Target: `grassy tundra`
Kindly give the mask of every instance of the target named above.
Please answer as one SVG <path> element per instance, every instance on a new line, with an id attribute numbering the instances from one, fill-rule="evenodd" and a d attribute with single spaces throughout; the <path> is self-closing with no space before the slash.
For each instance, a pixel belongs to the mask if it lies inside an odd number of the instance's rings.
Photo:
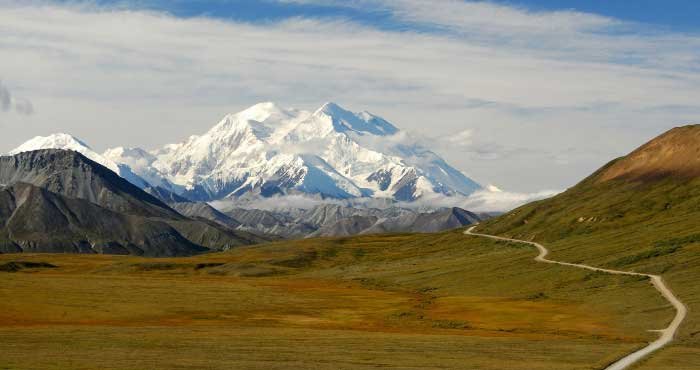
<path id="1" fill-rule="evenodd" d="M 461 229 L 439 234 L 409 234 L 282 242 L 187 258 L 153 259 L 124 256 L 84 255 L 0 255 L 0 369 L 89 369 L 96 368 L 145 369 L 316 368 L 320 369 L 409 368 L 525 369 L 598 369 L 656 337 L 646 329 L 664 326 L 674 312 L 646 281 L 631 277 L 609 275 L 533 262 L 536 252 L 527 246 L 464 236 Z"/>

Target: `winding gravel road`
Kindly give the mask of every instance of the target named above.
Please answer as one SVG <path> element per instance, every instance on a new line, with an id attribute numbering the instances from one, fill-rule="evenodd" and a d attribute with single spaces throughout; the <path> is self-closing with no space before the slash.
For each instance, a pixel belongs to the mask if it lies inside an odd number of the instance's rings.
<path id="1" fill-rule="evenodd" d="M 545 263 L 555 264 L 620 275 L 640 276 L 649 277 L 653 285 L 661 294 L 664 298 L 670 302 L 676 310 L 676 314 L 669 326 L 664 329 L 658 330 L 653 330 L 660 333 L 660 337 L 643 348 L 629 354 L 605 368 L 605 370 L 623 370 L 665 346 L 672 341 L 681 324 L 686 317 L 687 309 L 683 303 L 679 300 L 665 284 L 661 276 L 655 275 L 609 269 L 599 268 L 582 264 L 576 264 L 551 260 L 546 258 L 549 252 L 547 248 L 538 243 L 472 232 L 476 226 L 472 226 L 464 234 L 499 240 L 515 242 L 528 244 L 534 246 L 539 250 L 539 254 L 534 260 Z"/>

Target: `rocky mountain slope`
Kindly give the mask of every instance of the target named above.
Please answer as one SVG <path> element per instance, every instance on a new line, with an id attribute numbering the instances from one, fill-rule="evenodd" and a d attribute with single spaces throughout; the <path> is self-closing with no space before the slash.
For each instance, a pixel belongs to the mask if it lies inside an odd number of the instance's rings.
<path id="1" fill-rule="evenodd" d="M 74 151 L 80 153 L 91 160 L 98 163 L 116 173 L 126 180 L 139 187 L 144 188 L 150 185 L 144 179 L 134 173 L 129 165 L 115 162 L 102 155 L 99 154 L 83 141 L 65 133 L 59 133 L 44 137 L 40 136 L 34 137 L 8 153 L 10 155 L 14 155 L 26 152 L 48 149 L 58 149 Z"/>
<path id="2" fill-rule="evenodd" d="M 291 209 L 275 211 L 268 210 L 233 208 L 221 213 L 204 203 L 184 203 L 171 205 L 190 217 L 207 219 L 236 227 L 239 230 L 275 235 L 286 238 L 327 237 L 396 232 L 436 232 L 464 226 L 481 221 L 480 216 L 459 208 L 444 209 L 428 212 L 422 212 L 401 208 L 378 209 L 374 208 L 358 208 L 329 204 L 319 205 L 307 210 L 303 209 Z"/>
<path id="3" fill-rule="evenodd" d="M 0 183 L 2 187 L 3 200 L 0 204 L 3 216 L 0 222 L 0 242 L 4 252 L 67 252 L 90 253 L 123 253 L 153 256 L 170 256 L 189 255 L 209 250 L 219 250 L 264 241 L 261 237 L 245 232 L 237 231 L 217 223 L 185 217 L 155 197 L 148 194 L 107 168 L 74 151 L 48 149 L 21 153 L 13 156 L 0 157 Z"/>
<path id="4" fill-rule="evenodd" d="M 0 184 L 13 184 L 19 182 L 28 183 L 68 197 L 84 199 L 116 212 L 143 216 L 171 218 L 175 219 L 182 218 L 178 213 L 156 198 L 148 194 L 107 168 L 74 151 L 48 149 L 21 153 L 11 156 L 0 157 Z"/>
<path id="5" fill-rule="evenodd" d="M 66 197 L 36 186 L 24 183 L 17 183 L 11 186 L 0 188 L 0 253 L 84 253 L 131 254 L 149 256 L 185 256 L 204 252 L 208 249 L 187 239 L 166 222 L 139 216 L 123 214 L 106 209 L 85 200 Z"/>
<path id="6" fill-rule="evenodd" d="M 418 212 L 397 217 L 390 217 L 381 219 L 370 228 L 362 232 L 363 234 L 393 232 L 404 232 L 408 231 L 425 233 L 436 232 L 457 228 L 480 222 L 483 217 L 460 208 L 454 207 L 452 208 L 441 209 L 431 212 Z"/>
<path id="7" fill-rule="evenodd" d="M 241 225 L 241 223 L 214 208 L 208 204 L 203 202 L 176 202 L 169 204 L 176 210 L 183 215 L 193 218 L 198 218 L 212 221 L 227 227 L 236 228 Z"/>

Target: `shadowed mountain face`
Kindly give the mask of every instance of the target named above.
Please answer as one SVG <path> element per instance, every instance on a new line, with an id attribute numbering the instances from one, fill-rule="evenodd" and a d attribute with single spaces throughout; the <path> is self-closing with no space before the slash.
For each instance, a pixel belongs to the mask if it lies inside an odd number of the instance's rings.
<path id="1" fill-rule="evenodd" d="M 204 219 L 191 219 L 180 214 L 161 201 L 128 182 L 110 170 L 76 152 L 50 149 L 22 153 L 12 156 L 0 157 L 0 183 L 2 187 L 0 203 L 0 252 L 42 252 L 132 254 L 151 256 L 182 256 L 262 242 L 267 239 L 246 232 L 236 231 L 222 223 L 217 223 Z"/>
<path id="2" fill-rule="evenodd" d="M 311 236 L 347 236 L 361 234 L 399 233 L 412 232 L 427 233 L 443 231 L 469 225 L 480 221 L 479 216 L 460 208 L 450 208 L 429 212 L 416 212 L 409 210 L 399 209 L 375 210 L 369 213 L 358 212 L 353 216 L 323 223 Z"/>
<path id="3" fill-rule="evenodd" d="M 11 156 L 0 157 L 0 184 L 10 185 L 20 182 L 28 183 L 67 197 L 83 199 L 119 213 L 151 217 L 160 217 L 176 219 L 185 219 L 181 215 L 156 198 L 146 193 L 107 168 L 74 151 L 48 149 L 21 153 Z"/>
<path id="4" fill-rule="evenodd" d="M 26 183 L 18 183 L 0 190 L 0 235 L 0 252 L 100 253 L 113 254 L 130 254 L 150 256 L 184 256 L 203 252 L 207 249 L 190 241 L 181 235 L 176 229 L 164 222 L 133 215 L 121 214 L 104 208 L 85 200 L 66 197 Z"/>
<path id="5" fill-rule="evenodd" d="M 236 228 L 242 224 L 225 214 L 217 210 L 208 204 L 203 202 L 179 202 L 177 203 L 171 203 L 171 206 L 183 215 L 194 218 L 198 218 L 212 221 L 227 227 Z"/>
<path id="6" fill-rule="evenodd" d="M 163 188 L 159 187 L 148 186 L 142 190 L 146 191 L 145 192 L 168 204 L 181 203 L 190 202 L 190 200 L 178 195 L 173 192 Z"/>
<path id="7" fill-rule="evenodd" d="M 397 232 L 436 232 L 464 226 L 481 221 L 479 216 L 459 208 L 442 209 L 431 212 L 422 212 L 401 208 L 389 208 L 385 209 L 348 207 L 332 204 L 324 204 L 305 210 L 296 210 L 276 211 L 236 208 L 225 212 L 225 216 L 238 223 L 238 230 L 246 230 L 289 238 L 320 237 L 328 237 Z M 187 209 L 184 213 L 191 217 L 203 217 L 217 222 L 222 218 L 203 207 L 172 205 L 178 209 Z"/>

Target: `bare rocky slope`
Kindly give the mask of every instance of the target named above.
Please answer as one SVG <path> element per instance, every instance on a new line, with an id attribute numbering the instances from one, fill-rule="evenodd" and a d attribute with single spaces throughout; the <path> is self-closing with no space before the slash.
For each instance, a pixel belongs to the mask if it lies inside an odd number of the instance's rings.
<path id="1" fill-rule="evenodd" d="M 188 240 L 166 222 L 135 215 L 122 214 L 99 206 L 83 199 L 69 198 L 30 184 L 18 183 L 0 189 L 0 222 L 3 226 L 0 230 L 0 252 L 5 253 L 29 252 L 34 253 L 85 253 L 130 254 L 150 256 L 185 256 L 203 252 L 207 249 Z"/>
<path id="2" fill-rule="evenodd" d="M 366 234 L 419 232 L 437 232 L 465 226 L 481 221 L 484 217 L 459 208 L 448 208 L 431 211 L 419 211 L 395 207 L 385 209 L 369 208 L 358 208 L 333 204 L 323 204 L 307 209 L 267 210 L 234 208 L 221 213 L 205 203 L 188 202 L 190 203 L 172 203 L 171 206 L 189 217 L 208 220 L 241 230 L 271 235 L 286 238 L 332 237 Z"/>
<path id="3" fill-rule="evenodd" d="M 71 198 L 77 198 L 86 200 L 116 212 L 149 217 L 160 217 L 176 219 L 184 218 L 160 200 L 148 194 L 107 168 L 74 151 L 47 149 L 28 152 L 23 152 L 15 155 L 0 157 L 0 184 L 10 185 L 19 182 L 28 183 Z"/>
<path id="4" fill-rule="evenodd" d="M 12 156 L 0 157 L 0 181 L 2 194 L 0 228 L 1 252 L 60 252 L 136 254 L 150 256 L 171 256 L 190 255 L 211 250 L 219 250 L 260 242 L 268 239 L 250 233 L 234 230 L 226 226 L 205 220 L 193 219 L 182 215 L 155 197 L 148 194 L 107 168 L 74 151 L 48 149 L 22 153 Z"/>

